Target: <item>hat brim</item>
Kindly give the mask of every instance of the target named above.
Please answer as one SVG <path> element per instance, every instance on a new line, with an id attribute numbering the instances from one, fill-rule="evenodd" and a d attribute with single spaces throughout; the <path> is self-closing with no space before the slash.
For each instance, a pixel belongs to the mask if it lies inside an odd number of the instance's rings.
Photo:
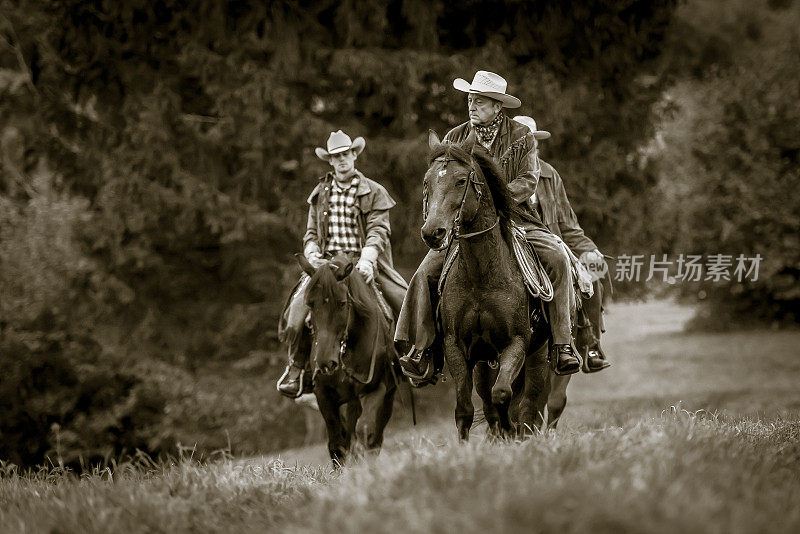
<path id="1" fill-rule="evenodd" d="M 365 148 L 365 139 L 362 137 L 357 137 L 349 147 L 341 147 L 330 151 L 330 152 L 320 147 L 315 148 L 315 153 L 317 157 L 323 160 L 328 161 L 332 155 L 347 151 L 348 150 L 354 150 L 358 156 Z"/>
<path id="2" fill-rule="evenodd" d="M 500 101 L 502 103 L 503 107 L 513 109 L 521 106 L 521 101 L 514 96 L 503 93 L 491 92 L 475 91 L 471 89 L 471 83 L 461 78 L 457 78 L 453 83 L 454 88 L 462 92 L 481 95 Z"/>
<path id="3" fill-rule="evenodd" d="M 547 139 L 551 137 L 551 133 L 547 131 L 546 131 L 537 130 L 532 132 L 534 136 L 535 139 L 540 140 Z"/>

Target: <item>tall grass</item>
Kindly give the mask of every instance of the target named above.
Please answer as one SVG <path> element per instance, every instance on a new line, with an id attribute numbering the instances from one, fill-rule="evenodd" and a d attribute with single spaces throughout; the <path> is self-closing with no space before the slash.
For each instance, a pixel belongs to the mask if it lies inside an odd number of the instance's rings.
<path id="1" fill-rule="evenodd" d="M 6 465 L 0 476 L 0 530 L 20 532 L 455 532 L 531 531 L 546 532 L 798 532 L 800 521 L 800 421 L 796 415 L 767 420 L 735 418 L 671 408 L 654 417 L 639 417 L 599 430 L 558 431 L 523 442 L 438 444 L 419 438 L 407 439 L 375 458 L 364 458 L 337 472 L 326 466 L 298 468 L 277 460 L 248 463 L 226 458 L 205 465 L 187 460 L 156 465 L 142 461 L 119 468 L 77 476 L 52 469 L 23 474 Z"/>

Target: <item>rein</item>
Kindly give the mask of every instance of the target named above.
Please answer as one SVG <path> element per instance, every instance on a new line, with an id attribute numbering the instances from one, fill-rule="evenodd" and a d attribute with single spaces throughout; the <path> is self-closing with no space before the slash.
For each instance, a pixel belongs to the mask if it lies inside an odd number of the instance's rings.
<path id="1" fill-rule="evenodd" d="M 347 312 L 347 321 L 343 337 L 340 342 L 340 346 L 338 358 L 340 366 L 348 377 L 364 385 L 371 383 L 373 379 L 376 365 L 378 346 L 381 332 L 379 327 L 376 327 L 376 335 L 373 343 L 369 373 L 365 382 L 356 376 L 355 372 L 350 370 L 345 364 L 343 359 L 348 347 L 349 332 L 351 327 L 352 301 L 348 290 L 348 297 L 346 306 Z"/>

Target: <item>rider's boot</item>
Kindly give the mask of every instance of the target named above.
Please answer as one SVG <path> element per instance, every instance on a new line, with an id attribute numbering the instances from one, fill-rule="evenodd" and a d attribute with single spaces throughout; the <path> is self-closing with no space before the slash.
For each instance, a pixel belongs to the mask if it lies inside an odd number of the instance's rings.
<path id="1" fill-rule="evenodd" d="M 280 393 L 291 398 L 296 398 L 300 396 L 302 381 L 304 373 L 304 367 L 299 366 L 294 362 L 292 362 L 287 365 L 285 372 L 279 380 L 277 388 Z"/>
<path id="2" fill-rule="evenodd" d="M 414 347 L 401 357 L 400 356 L 399 360 L 403 374 L 409 378 L 411 383 L 415 387 L 423 387 L 427 385 L 433 385 L 437 383 L 443 367 L 444 359 L 441 336 L 437 335 L 432 345 L 422 350 L 418 350 Z"/>
<path id="3" fill-rule="evenodd" d="M 581 368 L 581 359 L 571 344 L 551 344 L 549 359 L 553 362 L 555 375 L 568 375 L 578 372 Z"/>
<path id="4" fill-rule="evenodd" d="M 583 372 L 588 373 L 598 372 L 611 366 L 611 363 L 607 360 L 598 340 L 597 342 L 588 348 L 586 357 L 583 363 L 582 370 Z"/>
<path id="5" fill-rule="evenodd" d="M 289 362 L 283 374 L 279 379 L 277 385 L 278 392 L 290 398 L 296 398 L 304 393 L 311 381 L 306 378 L 305 370 L 307 350 L 301 350 L 301 342 L 300 335 L 296 338 L 289 341 Z"/>

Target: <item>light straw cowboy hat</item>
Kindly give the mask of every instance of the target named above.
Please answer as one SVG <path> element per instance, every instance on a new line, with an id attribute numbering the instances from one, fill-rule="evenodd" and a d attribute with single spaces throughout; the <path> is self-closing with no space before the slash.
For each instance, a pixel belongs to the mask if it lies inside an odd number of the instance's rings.
<path id="1" fill-rule="evenodd" d="M 357 137 L 354 141 L 346 134 L 341 129 L 330 134 L 327 143 L 327 150 L 320 147 L 315 148 L 315 152 L 318 157 L 326 161 L 330 159 L 331 155 L 347 151 L 353 149 L 358 155 L 362 152 L 365 146 L 365 141 L 363 137 Z"/>
<path id="2" fill-rule="evenodd" d="M 506 80 L 497 74 L 487 71 L 477 71 L 471 83 L 461 78 L 457 78 L 453 83 L 453 87 L 459 91 L 486 96 L 499 101 L 507 108 L 519 108 L 522 102 L 516 97 L 506 94 L 507 84 Z"/>
<path id="3" fill-rule="evenodd" d="M 529 116 L 520 116 L 522 115 L 513 117 L 513 121 L 514 120 L 528 127 L 533 134 L 535 139 L 539 140 L 544 139 L 550 138 L 551 136 L 550 132 L 542 130 L 538 130 L 535 120 Z"/>

